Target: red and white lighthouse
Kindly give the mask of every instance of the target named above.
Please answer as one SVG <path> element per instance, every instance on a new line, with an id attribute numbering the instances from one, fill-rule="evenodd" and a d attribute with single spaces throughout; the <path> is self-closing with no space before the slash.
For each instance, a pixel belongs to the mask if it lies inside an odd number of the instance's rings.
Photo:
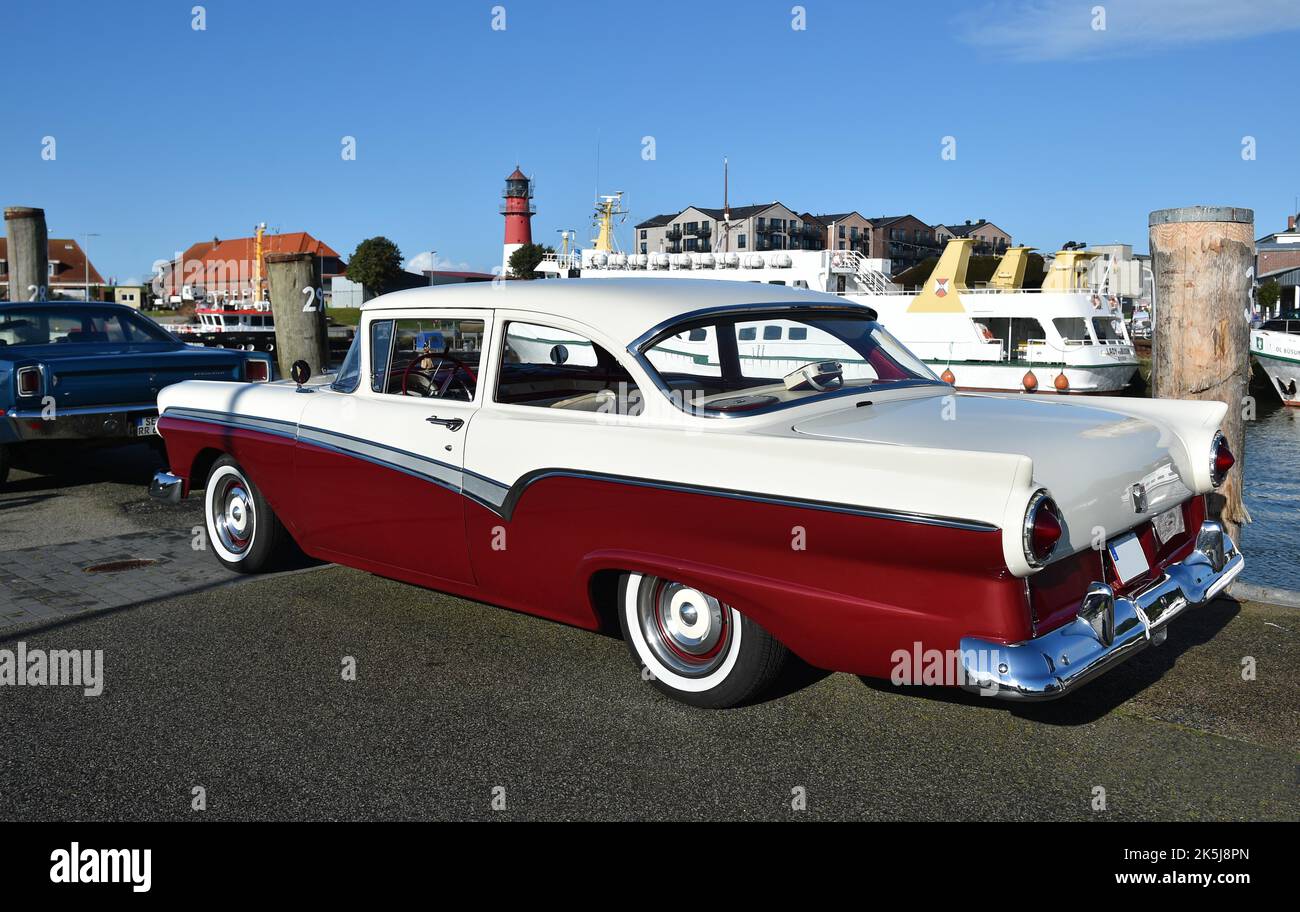
<path id="1" fill-rule="evenodd" d="M 510 274 L 509 259 L 514 252 L 524 245 L 532 243 L 531 232 L 531 217 L 535 211 L 531 181 L 517 166 L 513 173 L 506 178 L 506 187 L 502 194 L 504 199 L 501 210 L 505 218 L 505 230 L 503 251 L 502 272 L 505 276 Z"/>

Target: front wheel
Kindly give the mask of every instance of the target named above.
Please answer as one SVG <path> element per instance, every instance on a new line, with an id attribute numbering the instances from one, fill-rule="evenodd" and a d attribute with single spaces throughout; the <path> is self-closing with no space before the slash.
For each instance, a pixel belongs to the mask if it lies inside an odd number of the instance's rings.
<path id="1" fill-rule="evenodd" d="M 758 624 L 716 598 L 686 584 L 640 573 L 629 573 L 622 576 L 619 588 L 619 619 L 623 637 L 642 674 L 662 692 L 682 702 L 703 708 L 723 708 L 745 703 L 762 693 L 778 676 L 789 654 L 784 646 Z"/>
<path id="2" fill-rule="evenodd" d="M 213 465 L 208 477 L 205 493 L 205 515 L 209 542 L 219 561 L 230 570 L 243 573 L 254 573 L 270 569 L 282 558 L 289 543 L 289 535 L 258 488 L 250 480 L 236 461 L 228 455 L 219 458 Z"/>

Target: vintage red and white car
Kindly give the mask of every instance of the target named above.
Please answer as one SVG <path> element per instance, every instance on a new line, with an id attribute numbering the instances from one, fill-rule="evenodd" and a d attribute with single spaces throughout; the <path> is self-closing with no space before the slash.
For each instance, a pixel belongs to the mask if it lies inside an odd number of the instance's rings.
<path id="1" fill-rule="evenodd" d="M 790 652 L 820 668 L 913 683 L 954 684 L 1007 699 L 1057 698 L 1164 637 L 1179 613 L 1218 594 L 1242 569 L 1243 557 L 1220 525 L 1206 518 L 1205 499 L 1234 464 L 1218 426 L 1227 408 L 1219 403 L 1046 395 L 957 394 L 876 322 L 874 312 L 836 297 L 772 284 L 631 280 L 515 282 L 396 292 L 366 303 L 355 343 L 338 372 L 294 384 L 184 383 L 164 389 L 158 400 L 171 471 L 154 478 L 152 493 L 172 501 L 202 487 L 211 549 L 226 567 L 247 572 L 269 569 L 293 545 L 313 557 L 591 629 L 620 629 L 643 676 L 669 695 L 692 704 L 719 708 L 752 699 L 774 680 Z M 916 656 L 952 658 L 955 675 L 915 677 Z"/>

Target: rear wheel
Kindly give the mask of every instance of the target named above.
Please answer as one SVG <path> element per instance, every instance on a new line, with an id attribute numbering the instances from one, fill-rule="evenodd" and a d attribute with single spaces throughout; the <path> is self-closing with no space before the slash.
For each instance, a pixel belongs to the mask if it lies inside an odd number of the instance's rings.
<path id="1" fill-rule="evenodd" d="M 209 542 L 219 561 L 229 569 L 243 573 L 254 573 L 273 568 L 289 547 L 290 537 L 264 497 L 233 458 L 227 455 L 216 460 L 209 473 L 205 493 L 205 513 Z"/>
<path id="2" fill-rule="evenodd" d="M 749 701 L 762 693 L 776 679 L 788 655 L 786 648 L 761 626 L 713 596 L 681 582 L 631 572 L 621 577 L 619 589 L 619 618 L 623 636 L 636 663 L 656 688 L 683 703 L 706 708 L 725 708 Z"/>

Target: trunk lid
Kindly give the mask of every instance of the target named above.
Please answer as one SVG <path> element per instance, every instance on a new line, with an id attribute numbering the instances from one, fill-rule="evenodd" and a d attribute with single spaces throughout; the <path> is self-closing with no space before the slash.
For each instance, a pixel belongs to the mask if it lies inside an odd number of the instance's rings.
<path id="1" fill-rule="evenodd" d="M 169 385 L 186 380 L 239 380 L 242 376 L 243 353 L 229 350 L 192 348 L 188 346 L 144 345 L 98 349 L 94 346 L 77 345 L 64 347 L 44 346 L 33 350 L 32 355 L 45 366 L 45 393 L 54 397 L 57 406 L 72 407 L 145 403 L 154 402 L 159 391 Z"/>
<path id="2" fill-rule="evenodd" d="M 1068 549 L 1058 548 L 1057 558 L 1092 546 L 1094 529 L 1100 527 L 1107 540 L 1192 496 L 1192 490 L 1179 473 L 1176 457 L 1177 437 L 1155 422 L 1099 407 L 1071 403 L 1067 408 L 1046 398 L 959 395 L 875 402 L 870 406 L 837 410 L 794 425 L 794 431 L 810 436 L 881 444 L 958 450 L 1021 454 L 1033 460 L 1034 482 L 1049 489 L 1064 514 Z M 1137 512 L 1133 487 L 1142 483 L 1146 496 L 1146 511 Z"/>

